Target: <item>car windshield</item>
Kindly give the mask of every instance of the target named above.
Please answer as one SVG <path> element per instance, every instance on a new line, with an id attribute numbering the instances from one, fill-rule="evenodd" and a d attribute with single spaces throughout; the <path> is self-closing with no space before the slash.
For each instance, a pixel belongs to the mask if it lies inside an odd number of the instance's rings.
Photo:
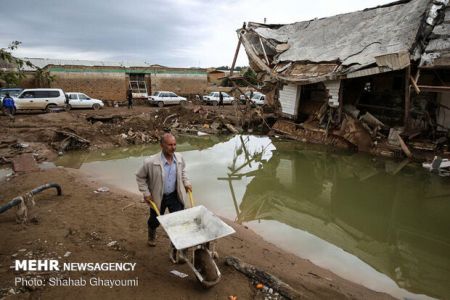
<path id="1" fill-rule="evenodd" d="M 215 92 L 211 92 L 208 96 L 214 97 L 216 93 Z"/>
<path id="2" fill-rule="evenodd" d="M 154 91 L 153 96 L 159 96 L 160 92 L 155 92 Z"/>

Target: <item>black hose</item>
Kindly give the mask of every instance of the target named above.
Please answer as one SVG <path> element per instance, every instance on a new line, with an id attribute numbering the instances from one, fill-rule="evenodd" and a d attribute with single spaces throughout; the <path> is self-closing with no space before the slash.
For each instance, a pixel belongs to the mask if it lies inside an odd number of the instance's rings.
<path id="1" fill-rule="evenodd" d="M 33 196 L 47 189 L 54 188 L 57 190 L 57 195 L 60 196 L 62 195 L 62 190 L 59 184 L 53 183 L 50 183 L 43 185 L 36 188 L 29 193 Z M 21 203 L 22 199 L 22 196 L 18 196 L 13 199 L 4 205 L 0 206 L 0 214 Z"/>

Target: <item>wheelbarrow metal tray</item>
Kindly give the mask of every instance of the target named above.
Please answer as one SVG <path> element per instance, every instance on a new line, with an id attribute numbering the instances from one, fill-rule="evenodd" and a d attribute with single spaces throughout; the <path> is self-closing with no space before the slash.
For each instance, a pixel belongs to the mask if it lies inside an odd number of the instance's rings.
<path id="1" fill-rule="evenodd" d="M 165 215 L 158 216 L 157 218 L 177 250 L 179 250 L 191 247 L 215 240 L 226 236 L 236 232 L 234 229 L 228 225 L 202 205 Z"/>

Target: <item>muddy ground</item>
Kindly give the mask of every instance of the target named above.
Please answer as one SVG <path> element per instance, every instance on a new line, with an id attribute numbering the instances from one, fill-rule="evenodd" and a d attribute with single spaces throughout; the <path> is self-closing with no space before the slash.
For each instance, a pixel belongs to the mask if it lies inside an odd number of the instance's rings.
<path id="1" fill-rule="evenodd" d="M 2 180 L 0 187 L 0 204 L 4 204 L 15 197 L 21 195 L 42 184 L 56 182 L 62 186 L 63 196 L 56 196 L 55 190 L 48 190 L 34 197 L 36 204 L 29 212 L 26 223 L 16 221 L 16 207 L 0 215 L 0 236 L 4 237 L 0 245 L 0 298 L 21 299 L 97 299 L 103 297 L 141 299 L 145 298 L 158 299 L 228 299 L 229 295 L 241 299 L 277 299 L 273 294 L 263 293 L 255 287 L 255 282 L 224 263 L 227 256 L 234 256 L 272 274 L 287 283 L 307 299 L 383 299 L 392 297 L 368 289 L 343 279 L 300 258 L 288 253 L 265 241 L 246 227 L 226 221 L 237 230 L 234 234 L 218 241 L 218 266 L 224 276 L 219 284 L 209 289 L 204 289 L 197 281 L 187 265 L 173 265 L 168 258 L 169 239 L 160 227 L 157 247 L 151 248 L 146 245 L 147 234 L 146 223 L 148 208 L 137 195 L 110 187 L 108 192 L 95 193 L 96 188 L 106 185 L 71 169 L 56 168 L 16 174 Z M 9 164 L 18 154 L 31 153 L 37 161 L 51 161 L 58 155 L 75 148 L 95 149 L 155 142 L 162 131 L 167 129 L 195 134 L 199 131 L 214 134 L 245 130 L 250 132 L 265 129 L 259 111 L 247 110 L 252 122 L 242 123 L 239 117 L 240 112 L 231 106 L 223 108 L 190 105 L 186 107 L 158 108 L 138 106 L 131 110 L 124 108 L 107 108 L 99 111 L 83 110 L 66 112 L 17 114 L 14 123 L 5 116 L 0 116 L 2 131 L 0 138 L 0 155 L 3 164 Z M 16 259 L 56 259 L 61 262 L 132 262 L 137 264 L 134 272 L 31 272 L 15 272 L 11 267 Z M 138 287 L 39 287 L 15 285 L 15 277 L 48 279 L 52 277 L 71 279 L 98 277 L 105 279 L 138 279 Z M 176 270 L 190 275 L 184 279 L 171 274 L 170 270 Z"/>
<path id="2" fill-rule="evenodd" d="M 156 142 L 163 131 L 179 132 L 197 134 L 198 131 L 215 134 L 235 132 L 246 130 L 262 130 L 262 123 L 261 112 L 255 108 L 226 106 L 222 108 L 209 106 L 202 106 L 188 105 L 184 107 L 176 106 L 164 108 L 158 108 L 146 106 L 136 106 L 130 110 L 123 107 L 102 109 L 97 111 L 91 110 L 76 110 L 47 113 L 38 112 L 18 113 L 13 122 L 6 115 L 0 115 L 0 122 L 2 129 L 2 134 L 0 138 L 0 163 L 8 163 L 10 159 L 22 153 L 33 153 L 37 162 L 55 159 L 56 155 L 75 149 L 85 149 L 108 148 L 133 144 L 142 144 Z"/>
<path id="3" fill-rule="evenodd" d="M 35 196 L 36 206 L 30 210 L 27 224 L 16 223 L 15 207 L 0 215 L 0 234 L 4 239 L 0 247 L 0 296 L 12 299 L 98 299 L 102 297 L 118 299 L 226 299 L 232 295 L 242 299 L 264 299 L 264 294 L 256 288 L 253 281 L 224 263 L 225 257 L 232 255 L 278 277 L 309 299 L 385 299 L 391 297 L 367 289 L 345 280 L 326 270 L 320 268 L 307 261 L 285 252 L 266 242 L 246 227 L 227 222 L 236 229 L 236 234 L 220 239 L 217 248 L 219 254 L 218 265 L 224 276 L 219 284 L 209 289 L 204 289 L 197 281 L 187 265 L 174 265 L 169 261 L 168 252 L 169 240 L 160 227 L 157 246 L 151 249 L 146 243 L 146 222 L 148 211 L 146 204 L 140 202 L 140 197 L 111 187 L 110 192 L 94 193 L 97 187 L 105 185 L 82 175 L 76 170 L 56 168 L 44 171 L 32 172 L 14 177 L 0 185 L 1 204 L 44 183 L 57 182 L 63 187 L 63 196 L 57 196 L 55 190 L 47 190 Z M 26 276 L 26 272 L 14 272 L 10 267 L 15 259 L 57 259 L 61 262 L 135 262 L 137 266 L 135 272 L 68 272 L 58 273 L 44 272 L 39 274 L 43 279 L 57 276 L 68 279 L 99 277 L 106 279 L 139 279 L 138 287 L 47 287 L 37 288 L 14 286 L 15 276 Z M 170 270 L 176 270 L 190 275 L 184 279 L 170 274 Z M 36 273 L 29 273 L 29 278 L 36 277 Z"/>

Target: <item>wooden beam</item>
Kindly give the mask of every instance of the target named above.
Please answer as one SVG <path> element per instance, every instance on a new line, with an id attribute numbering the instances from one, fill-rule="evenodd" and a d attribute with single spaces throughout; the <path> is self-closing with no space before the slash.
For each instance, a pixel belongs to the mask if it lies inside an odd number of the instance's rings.
<path id="1" fill-rule="evenodd" d="M 268 66 L 270 65 L 265 49 L 265 48 L 262 41 L 261 37 L 259 37 L 259 41 L 263 51 L 266 62 Z"/>
<path id="2" fill-rule="evenodd" d="M 241 43 L 241 38 L 239 35 L 239 38 L 238 43 L 236 48 L 235 53 L 232 64 L 230 71 L 230 76 L 232 76 L 234 71 L 234 69 L 239 52 L 242 41 Z"/>
<path id="3" fill-rule="evenodd" d="M 242 41 L 241 38 L 241 34 L 240 32 L 238 37 L 239 37 L 237 46 L 235 52 L 235 53 L 232 64 L 230 72 L 230 76 L 232 76 L 234 71 L 234 69 L 239 52 Z M 244 21 L 242 29 L 244 29 L 246 28 L 246 24 Z"/>
<path id="4" fill-rule="evenodd" d="M 410 80 L 417 94 L 420 94 L 420 89 L 417 84 L 417 83 L 413 77 L 411 76 L 410 75 Z"/>
<path id="5" fill-rule="evenodd" d="M 430 86 L 420 85 L 417 87 L 419 87 L 421 91 L 430 92 L 438 92 L 449 93 L 450 91 L 450 86 Z"/>
<path id="6" fill-rule="evenodd" d="M 405 71 L 405 87 L 404 85 L 405 92 L 405 96 L 404 100 L 405 104 L 404 109 L 404 126 L 406 130 L 409 128 L 410 116 L 411 105 L 410 92 L 410 83 L 409 85 L 411 74 L 411 68 L 412 67 L 408 66 Z"/>

